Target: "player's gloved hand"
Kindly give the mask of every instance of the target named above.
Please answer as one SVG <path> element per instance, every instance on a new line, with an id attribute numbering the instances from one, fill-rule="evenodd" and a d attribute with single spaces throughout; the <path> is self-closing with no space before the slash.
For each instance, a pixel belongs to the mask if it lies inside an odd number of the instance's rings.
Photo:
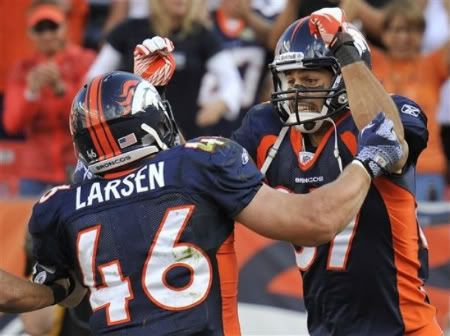
<path id="1" fill-rule="evenodd" d="M 175 60 L 172 53 L 174 46 L 172 42 L 167 38 L 163 38 L 159 36 L 152 37 L 154 38 L 144 40 L 143 42 L 135 47 L 134 54 L 134 73 L 139 76 L 147 80 L 155 86 L 166 86 L 172 77 L 176 67 Z"/>
<path id="2" fill-rule="evenodd" d="M 393 122 L 385 117 L 384 113 L 380 112 L 371 123 L 370 123 L 363 129 L 361 131 L 358 137 L 358 150 L 355 159 L 363 163 L 366 169 L 373 178 L 382 174 L 385 173 L 391 172 L 394 166 L 403 156 L 403 151 L 400 143 L 394 130 Z"/>
<path id="3" fill-rule="evenodd" d="M 329 48 L 333 46 L 336 34 L 339 32 L 344 30 L 345 15 L 341 8 L 336 7 L 334 8 L 323 8 L 314 12 L 310 15 L 309 22 L 309 27 L 311 32 L 316 38 L 320 38 L 324 43 Z"/>
<path id="4" fill-rule="evenodd" d="M 88 290 L 80 284 L 73 271 L 70 271 L 62 273 L 57 271 L 55 267 L 45 266 L 36 262 L 33 268 L 32 281 L 35 283 L 45 285 L 52 290 L 54 299 L 53 304 L 59 304 L 70 308 L 75 307 L 81 302 Z"/>
<path id="5" fill-rule="evenodd" d="M 344 66 L 361 60 L 361 56 L 362 50 L 368 49 L 368 45 L 362 34 L 351 24 L 346 21 L 344 13 L 341 8 L 323 8 L 310 14 L 309 25 L 310 31 L 317 39 L 321 39 L 330 50 L 333 55 L 338 59 L 341 66 Z"/>

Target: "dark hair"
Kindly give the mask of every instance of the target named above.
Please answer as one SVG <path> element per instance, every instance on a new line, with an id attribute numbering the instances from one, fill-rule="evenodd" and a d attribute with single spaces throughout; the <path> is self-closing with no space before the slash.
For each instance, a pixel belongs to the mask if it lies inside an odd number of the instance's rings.
<path id="1" fill-rule="evenodd" d="M 420 32 L 424 32 L 426 25 L 425 18 L 423 12 L 414 0 L 395 0 L 385 7 L 384 11 L 385 15 L 383 22 L 383 29 L 384 31 L 388 30 L 391 23 L 395 17 L 400 17 L 405 18 L 408 23 L 409 27 L 416 27 Z"/>

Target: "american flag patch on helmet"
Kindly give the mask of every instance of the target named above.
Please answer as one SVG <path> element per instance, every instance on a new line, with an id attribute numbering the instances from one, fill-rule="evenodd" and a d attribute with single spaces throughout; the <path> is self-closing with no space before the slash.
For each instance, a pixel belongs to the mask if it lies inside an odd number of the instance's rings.
<path id="1" fill-rule="evenodd" d="M 128 147 L 136 143 L 137 141 L 137 139 L 134 133 L 132 133 L 118 139 L 118 142 L 121 149 Z"/>

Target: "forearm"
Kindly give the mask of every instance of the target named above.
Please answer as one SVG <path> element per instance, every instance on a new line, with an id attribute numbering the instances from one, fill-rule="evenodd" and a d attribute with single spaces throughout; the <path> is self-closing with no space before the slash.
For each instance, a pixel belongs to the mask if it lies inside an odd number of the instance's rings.
<path id="1" fill-rule="evenodd" d="M 322 187 L 315 190 L 309 194 L 314 197 L 311 214 L 324 225 L 328 226 L 333 237 L 344 229 L 358 213 L 365 199 L 371 183 L 371 178 L 363 166 L 353 163 L 346 167 L 338 179 Z"/>
<path id="2" fill-rule="evenodd" d="M 339 179 L 308 194 L 289 194 L 275 190 L 264 185 L 259 190 L 249 205 L 237 215 L 236 220 L 258 233 L 272 239 L 289 241 L 300 246 L 317 246 L 332 240 L 357 214 L 364 200 L 370 185 L 370 177 L 365 169 L 351 164 L 344 171 Z"/>
<path id="3" fill-rule="evenodd" d="M 404 134 L 403 128 L 397 108 L 391 97 L 383 87 L 363 61 L 359 61 L 342 67 L 342 71 L 353 119 L 360 130 L 365 127 L 368 123 L 372 121 L 378 112 L 384 112 L 387 118 L 393 121 L 395 130 L 398 137 L 403 138 Z"/>
<path id="4" fill-rule="evenodd" d="M 384 112 L 387 118 L 393 121 L 395 131 L 403 149 L 404 154 L 402 159 L 394 166 L 394 171 L 400 170 L 404 165 L 408 156 L 408 146 L 404 138 L 404 131 L 398 110 L 393 100 L 363 61 L 359 61 L 342 67 L 342 71 L 344 79 L 351 112 L 356 125 L 360 131 L 363 128 L 374 119 L 378 112 Z"/>
<path id="5" fill-rule="evenodd" d="M 304 200 L 299 200 L 295 209 L 286 210 L 284 213 L 291 218 L 289 227 L 295 228 L 299 228 L 299 218 L 302 218 L 303 226 L 302 232 L 295 232 L 291 235 L 289 240 L 298 245 L 305 246 L 317 246 L 326 243 L 331 240 L 348 225 L 355 218 L 361 207 L 365 199 L 370 186 L 371 180 L 370 176 L 363 166 L 359 166 L 353 163 L 346 167 L 338 179 L 305 195 L 297 195 Z"/>
<path id="6" fill-rule="evenodd" d="M 21 313 L 40 309 L 52 305 L 54 301 L 52 290 L 45 286 L 37 284 L 31 282 L 15 276 L 7 272 L 0 269 L 0 311 L 8 313 Z"/>

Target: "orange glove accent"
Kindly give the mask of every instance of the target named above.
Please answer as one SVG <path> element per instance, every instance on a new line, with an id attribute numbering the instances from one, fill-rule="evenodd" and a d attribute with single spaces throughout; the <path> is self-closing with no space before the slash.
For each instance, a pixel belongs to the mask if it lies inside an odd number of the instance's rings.
<path id="1" fill-rule="evenodd" d="M 176 68 L 176 63 L 172 53 L 174 49 L 173 43 L 169 39 L 156 36 L 151 39 L 147 39 L 135 47 L 134 54 L 134 73 L 139 76 L 147 80 L 155 86 L 163 86 L 167 85 L 173 75 Z"/>
<path id="2" fill-rule="evenodd" d="M 344 30 L 345 15 L 341 8 L 335 8 L 323 8 L 314 12 L 310 15 L 309 22 L 309 27 L 311 32 L 316 38 L 320 38 L 328 48 L 333 45 L 335 35 L 339 32 Z"/>

